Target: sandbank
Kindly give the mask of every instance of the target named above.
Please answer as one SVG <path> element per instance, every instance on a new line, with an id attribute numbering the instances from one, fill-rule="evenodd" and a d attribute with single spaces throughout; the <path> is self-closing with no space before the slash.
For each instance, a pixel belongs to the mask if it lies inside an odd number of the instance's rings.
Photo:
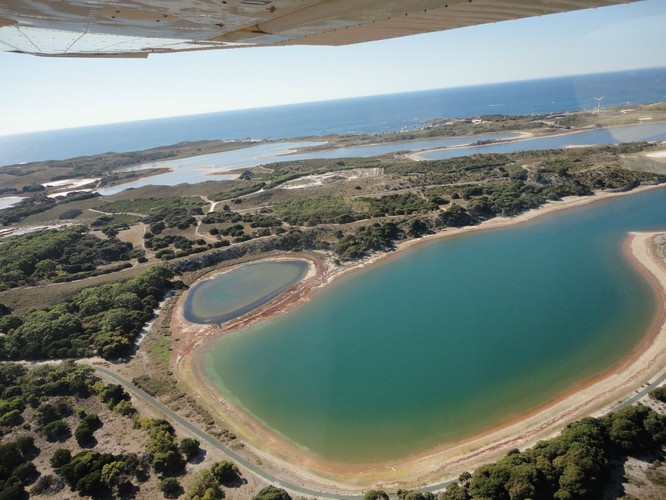
<path id="1" fill-rule="evenodd" d="M 331 260 L 303 254 L 278 257 L 285 259 L 306 259 L 310 264 L 310 271 L 303 280 L 266 305 L 223 326 L 191 324 L 182 317 L 184 294 L 172 312 L 172 336 L 179 339 L 173 347 L 171 363 L 178 379 L 207 403 L 207 407 L 222 419 L 227 426 L 241 437 L 248 457 L 260 462 L 262 467 L 293 483 L 307 485 L 323 491 L 356 492 L 379 486 L 388 490 L 398 488 L 430 485 L 436 487 L 456 478 L 463 470 L 471 471 L 480 465 L 499 459 L 510 449 L 530 447 L 539 440 L 554 436 L 568 423 L 589 415 L 602 415 L 632 395 L 639 388 L 666 370 L 666 328 L 664 308 L 666 301 L 666 263 L 655 251 L 654 236 L 661 233 L 630 233 L 623 247 L 626 255 L 647 280 L 658 298 L 659 306 L 651 327 L 639 345 L 620 362 L 594 377 L 581 381 L 542 406 L 470 437 L 394 461 L 368 464 L 339 463 L 327 461 L 307 452 L 272 432 L 232 403 L 211 385 L 202 374 L 200 355 L 209 341 L 275 315 L 284 313 L 308 300 L 312 293 L 370 265 L 383 262 L 412 248 L 442 238 L 448 238 L 475 231 L 501 228 L 536 220 L 549 214 L 661 187 L 657 186 L 643 186 L 627 193 L 601 193 L 593 196 L 572 198 L 550 203 L 512 218 L 496 218 L 475 226 L 450 229 L 419 239 L 401 243 L 395 252 L 377 254 L 359 263 L 336 267 Z"/>

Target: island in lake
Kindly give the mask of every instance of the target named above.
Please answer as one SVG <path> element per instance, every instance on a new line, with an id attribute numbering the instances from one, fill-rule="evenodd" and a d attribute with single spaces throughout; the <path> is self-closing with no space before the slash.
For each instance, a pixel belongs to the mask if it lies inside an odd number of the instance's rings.
<path id="1" fill-rule="evenodd" d="M 355 497 L 372 488 L 394 490 L 424 487 L 437 492 L 466 471 L 475 473 L 452 486 L 479 496 L 485 463 L 516 455 L 530 463 L 536 451 L 517 452 L 553 436 L 573 422 L 594 414 L 602 453 L 634 453 L 615 430 L 630 420 L 644 430 L 642 449 L 659 446 L 666 416 L 626 405 L 663 382 L 666 351 L 664 326 L 666 182 L 666 104 L 604 110 L 601 116 L 586 112 L 524 117 L 493 116 L 437 122 L 409 135 L 312 137 L 285 142 L 192 142 L 141 152 L 112 154 L 0 168 L 5 203 L 0 215 L 6 235 L 0 248 L 0 353 L 4 361 L 85 358 L 105 377 L 118 377 L 143 405 L 166 404 L 178 426 L 193 425 L 222 456 L 239 462 L 244 475 L 314 497 L 321 490 Z M 563 450 L 560 463 L 583 468 Z M 561 488 L 566 466 L 555 471 Z M 638 121 L 648 114 L 654 118 L 649 124 Z M 257 160 L 258 150 L 271 157 Z"/>

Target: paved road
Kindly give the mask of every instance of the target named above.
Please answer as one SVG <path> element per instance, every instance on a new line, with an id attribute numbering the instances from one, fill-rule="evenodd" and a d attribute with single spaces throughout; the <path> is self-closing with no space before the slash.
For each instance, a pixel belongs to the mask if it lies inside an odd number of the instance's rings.
<path id="1" fill-rule="evenodd" d="M 634 404 L 644 397 L 651 391 L 663 383 L 666 379 L 666 372 L 664 372 L 656 379 L 645 387 L 641 389 L 633 395 L 624 401 L 620 404 L 612 408 L 609 413 L 615 412 L 620 409 Z"/>
<path id="2" fill-rule="evenodd" d="M 362 498 L 363 494 L 353 493 L 345 495 L 330 493 L 326 493 L 302 487 L 282 480 L 254 465 L 212 436 L 177 414 L 141 389 L 109 369 L 96 365 L 92 365 L 95 370 L 113 379 L 129 391 L 133 393 L 162 413 L 168 418 L 183 426 L 202 441 L 207 443 L 223 452 L 240 465 L 272 484 L 302 495 L 311 497 L 337 500 L 355 498 Z"/>

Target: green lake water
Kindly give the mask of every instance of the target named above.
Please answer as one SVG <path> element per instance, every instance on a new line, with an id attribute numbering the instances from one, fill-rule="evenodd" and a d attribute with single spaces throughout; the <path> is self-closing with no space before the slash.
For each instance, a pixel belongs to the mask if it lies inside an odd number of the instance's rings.
<path id="1" fill-rule="evenodd" d="M 189 291 L 184 305 L 184 315 L 187 320 L 196 323 L 221 323 L 240 316 L 268 302 L 301 280 L 307 272 L 308 268 L 307 262 L 299 260 L 274 261 L 251 263 L 237 267 L 215 277 L 200 282 Z"/>
<path id="2" fill-rule="evenodd" d="M 213 342 L 203 356 L 205 374 L 220 391 L 275 432 L 323 458 L 346 462 L 371 462 L 403 457 L 474 433 L 543 404 L 576 383 L 613 365 L 634 348 L 646 333 L 658 304 L 649 286 L 624 257 L 620 247 L 628 231 L 666 229 L 666 190 L 658 189 L 544 217 L 530 223 L 499 230 L 483 231 L 428 244 L 347 278 L 315 295 L 309 303 L 287 314 Z"/>

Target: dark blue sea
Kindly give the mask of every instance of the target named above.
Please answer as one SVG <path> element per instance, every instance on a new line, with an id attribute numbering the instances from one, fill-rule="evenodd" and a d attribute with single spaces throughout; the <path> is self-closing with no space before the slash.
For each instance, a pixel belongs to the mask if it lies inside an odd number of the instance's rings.
<path id="1" fill-rule="evenodd" d="M 424 121 L 435 118 L 471 117 L 486 114 L 535 114 L 592 109 L 597 105 L 594 97 L 605 96 L 602 103 L 605 108 L 628 103 L 642 104 L 666 100 L 666 68 L 650 69 L 565 77 L 404 93 L 205 114 L 4 136 L 0 136 L 0 166 L 35 161 L 98 154 L 111 151 L 120 152 L 139 150 L 186 141 L 216 139 L 276 139 L 302 137 L 313 135 L 380 133 L 421 127 Z"/>

